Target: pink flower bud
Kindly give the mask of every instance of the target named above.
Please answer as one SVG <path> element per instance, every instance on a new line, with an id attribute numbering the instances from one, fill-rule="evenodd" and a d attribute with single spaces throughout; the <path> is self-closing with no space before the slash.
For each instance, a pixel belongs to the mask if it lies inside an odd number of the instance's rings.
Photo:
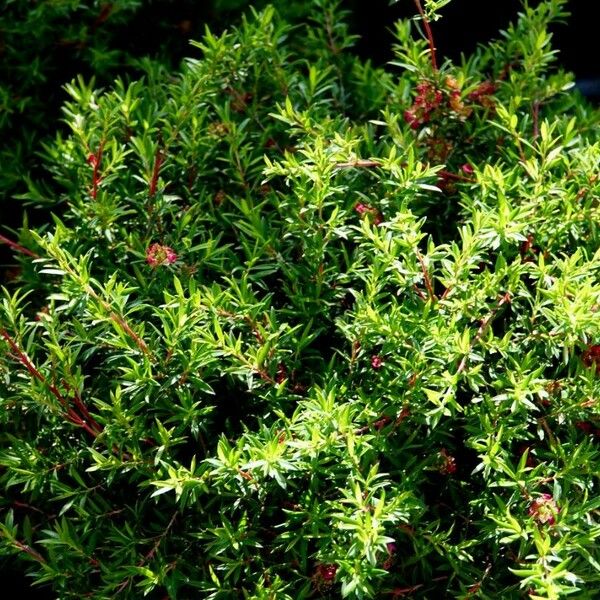
<path id="1" fill-rule="evenodd" d="M 178 257 L 174 250 L 168 246 L 164 246 L 158 243 L 154 243 L 147 248 L 146 253 L 146 262 L 153 268 L 166 265 L 170 265 L 176 262 Z"/>
<path id="2" fill-rule="evenodd" d="M 374 355 L 371 359 L 371 365 L 374 370 L 379 370 L 383 365 L 383 359 L 378 355 Z"/>
<path id="3" fill-rule="evenodd" d="M 551 494 L 544 493 L 533 501 L 530 506 L 528 513 L 532 517 L 539 523 L 553 525 L 555 522 L 555 517 L 561 511 Z"/>

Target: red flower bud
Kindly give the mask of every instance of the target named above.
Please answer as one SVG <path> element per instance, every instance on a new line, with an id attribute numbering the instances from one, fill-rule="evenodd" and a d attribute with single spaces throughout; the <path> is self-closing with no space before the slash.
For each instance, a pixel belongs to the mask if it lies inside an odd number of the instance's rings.
<path id="1" fill-rule="evenodd" d="M 315 587 L 318 591 L 325 591 L 330 589 L 334 583 L 337 571 L 337 565 L 333 564 L 319 564 L 316 568 L 312 580 Z"/>
<path id="2" fill-rule="evenodd" d="M 588 346 L 582 355 L 582 359 L 585 366 L 590 367 L 595 365 L 597 373 L 600 373 L 600 345 L 595 345 L 593 344 Z"/>
<path id="3" fill-rule="evenodd" d="M 441 463 L 439 467 L 439 472 L 444 475 L 452 475 L 457 471 L 457 467 L 455 458 L 448 453 L 445 448 L 442 448 L 439 454 L 441 458 Z"/>

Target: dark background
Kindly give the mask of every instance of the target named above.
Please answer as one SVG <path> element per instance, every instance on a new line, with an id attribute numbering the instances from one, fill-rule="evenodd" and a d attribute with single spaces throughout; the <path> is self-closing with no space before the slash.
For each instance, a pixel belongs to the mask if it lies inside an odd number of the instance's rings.
<path id="1" fill-rule="evenodd" d="M 439 57 L 459 58 L 461 52 L 469 53 L 479 44 L 493 38 L 514 19 L 521 6 L 520 0 L 455 0 L 443 10 L 443 19 L 433 25 Z M 574 72 L 581 91 L 596 101 L 600 96 L 600 64 L 597 51 L 600 4 L 599 0 L 570 0 L 568 5 L 571 15 L 566 23 L 554 26 L 554 47 L 560 49 L 559 62 L 566 70 Z M 157 0 L 150 3 L 139 19 L 139 27 L 129 27 L 124 34 L 123 46 L 135 50 L 136 55 L 151 54 L 156 50 L 157 33 L 162 29 L 181 30 L 181 36 L 171 48 L 176 60 L 186 55 L 189 50 L 187 38 L 200 38 L 205 22 L 212 20 L 211 9 L 201 0 L 191 3 L 184 0 Z M 415 12 L 413 0 L 401 0 L 391 7 L 386 0 L 344 0 L 343 5 L 352 11 L 351 22 L 353 32 L 362 36 L 355 49 L 362 57 L 372 59 L 375 64 L 382 64 L 392 59 L 391 48 L 393 41 L 392 26 L 397 19 L 412 16 Z M 0 573 L 13 591 L 31 600 L 54 598 L 47 590 L 29 589 L 27 580 L 20 571 L 13 568 L 10 560 L 0 560 Z M 15 210 L 0 215 L 0 232 L 6 233 L 4 226 L 17 226 L 21 221 L 21 206 L 14 201 Z M 0 246 L 0 281 L 12 258 L 5 247 Z M 64 81 L 71 79 L 75 73 L 65 73 Z M 57 122 L 59 118 L 59 102 L 57 102 Z M 88 78 L 92 73 L 84 73 Z"/>
<path id="2" fill-rule="evenodd" d="M 514 20 L 522 5 L 521 0 L 455 0 L 442 9 L 443 18 L 432 25 L 437 46 L 440 57 L 458 58 L 461 52 L 469 53 L 479 44 L 498 36 L 498 32 Z M 568 71 L 574 72 L 578 80 L 600 79 L 600 62 L 598 58 L 598 39 L 600 23 L 600 0 L 570 0 L 567 4 L 567 9 L 571 14 L 564 24 L 557 24 L 553 29 L 553 46 L 560 50 L 559 62 Z M 393 39 L 389 30 L 394 21 L 416 14 L 413 0 L 401 0 L 390 7 L 385 0 L 356 1 L 348 0 L 342 3 L 352 10 L 355 32 L 362 36 L 358 48 L 360 54 L 381 63 L 392 59 L 390 49 Z"/>

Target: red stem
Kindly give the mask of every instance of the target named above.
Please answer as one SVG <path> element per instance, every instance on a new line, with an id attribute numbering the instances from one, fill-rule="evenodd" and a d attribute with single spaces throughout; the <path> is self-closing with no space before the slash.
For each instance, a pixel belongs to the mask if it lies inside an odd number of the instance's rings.
<path id="1" fill-rule="evenodd" d="M 50 383 L 31 361 L 27 355 L 18 345 L 15 341 L 4 329 L 0 329 L 0 335 L 6 340 L 17 359 L 28 371 L 34 379 L 36 379 L 45 385 L 59 402 L 65 411 L 64 416 L 68 421 L 82 428 L 95 438 L 101 433 L 102 427 L 90 416 L 89 412 L 79 397 L 75 393 L 73 401 L 82 414 L 78 414 L 74 409 L 68 406 L 69 402 L 62 394 L 54 384 Z"/>
<path id="2" fill-rule="evenodd" d="M 94 200 L 97 198 L 98 185 L 101 179 L 100 174 L 100 168 L 103 154 L 104 140 L 102 140 L 94 157 L 93 164 L 92 190 L 91 195 Z"/>
<path id="3" fill-rule="evenodd" d="M 429 44 L 431 60 L 432 65 L 434 72 L 438 70 L 436 55 L 436 50 L 432 31 L 428 20 L 422 7 L 420 0 L 414 0 L 414 2 L 423 22 L 424 27 L 427 39 Z"/>
<path id="4" fill-rule="evenodd" d="M 28 357 L 19 347 L 9 334 L 3 329 L 0 329 L 0 334 L 8 343 L 12 350 L 16 355 L 18 359 L 27 369 L 33 377 L 46 384 L 46 381 L 44 377 L 36 368 L 31 362 Z"/>
<path id="5" fill-rule="evenodd" d="M 70 407 L 69 412 L 76 416 L 82 423 L 89 423 L 90 427 L 94 429 L 98 434 L 102 432 L 102 427 L 91 415 L 82 400 L 78 393 L 73 390 L 72 389 L 67 382 L 63 381 L 63 385 L 70 391 L 72 391 L 72 401 L 75 406 L 79 412 L 83 417 L 84 421 L 80 419 L 78 414 L 74 411 Z"/>
<path id="6" fill-rule="evenodd" d="M 420 290 L 416 284 L 414 284 L 413 288 L 414 290 L 417 294 L 423 301 L 427 301 L 427 296 Z"/>
<path id="7" fill-rule="evenodd" d="M 451 179 L 453 180 L 469 182 L 473 182 L 473 178 L 466 177 L 460 174 L 451 172 L 447 170 L 442 169 L 436 173 L 443 178 Z"/>
<path id="8" fill-rule="evenodd" d="M 429 297 L 432 302 L 438 301 L 434 292 L 432 282 L 428 271 L 421 253 L 417 250 L 416 254 L 421 267 L 422 272 L 426 289 Z"/>
<path id="9" fill-rule="evenodd" d="M 114 7 L 111 3 L 109 3 L 102 6 L 99 14 L 94 22 L 92 26 L 92 30 L 94 30 L 107 21 L 113 11 Z"/>
<path id="10" fill-rule="evenodd" d="M 381 163 L 377 161 L 371 160 L 358 159 L 350 162 L 342 162 L 334 164 L 338 168 L 370 168 L 377 167 L 381 166 Z"/>
<path id="11" fill-rule="evenodd" d="M 35 560 L 40 563 L 46 563 L 46 560 L 36 551 L 26 544 L 15 540 L 15 544 L 18 549 L 24 552 L 30 556 Z"/>
<path id="12" fill-rule="evenodd" d="M 149 357 L 152 358 L 152 354 L 148 348 L 145 342 L 138 334 L 134 332 L 124 318 L 119 315 L 110 309 L 110 307 L 106 303 L 102 302 L 103 306 L 110 311 L 110 316 L 115 322 L 119 324 L 124 331 L 125 331 L 136 344 L 141 351 Z"/>
<path id="13" fill-rule="evenodd" d="M 161 167 L 163 163 L 164 159 L 163 152 L 159 149 L 157 149 L 155 156 L 152 174 L 151 179 L 149 185 L 149 194 L 151 197 L 155 195 L 159 176 Z"/>
<path id="14" fill-rule="evenodd" d="M 39 255 L 4 236 L 0 234 L 0 242 L 5 244 L 14 250 L 27 255 L 31 257 L 36 259 L 40 258 Z"/>
<path id="15" fill-rule="evenodd" d="M 532 114 L 533 112 L 533 140 L 537 139 L 539 135 L 539 116 L 540 102 L 536 100 L 533 103 Z"/>

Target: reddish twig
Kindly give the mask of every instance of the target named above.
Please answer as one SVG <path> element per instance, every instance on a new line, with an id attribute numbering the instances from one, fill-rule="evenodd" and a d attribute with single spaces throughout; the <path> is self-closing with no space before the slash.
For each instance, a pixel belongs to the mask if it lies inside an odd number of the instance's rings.
<path id="1" fill-rule="evenodd" d="M 353 341 L 351 348 L 351 352 L 349 369 L 352 371 L 357 360 L 361 347 L 361 342 L 357 339 Z"/>
<path id="2" fill-rule="evenodd" d="M 133 330 L 126 321 L 124 317 L 116 312 L 111 308 L 110 304 L 101 298 L 88 283 L 82 282 L 80 278 L 69 266 L 65 266 L 65 270 L 77 281 L 80 281 L 86 293 L 99 303 L 108 314 L 110 318 L 120 326 L 131 339 L 133 340 L 140 350 L 150 358 L 154 358 L 143 339 L 137 334 Z"/>
<path id="3" fill-rule="evenodd" d="M 419 288 L 415 283 L 413 286 L 414 291 L 417 293 L 417 294 L 421 300 L 426 301 L 427 301 L 427 297 Z"/>
<path id="4" fill-rule="evenodd" d="M 92 417 L 87 408 L 83 402 L 80 396 L 76 391 L 71 388 L 67 382 L 63 381 L 63 385 L 72 393 L 72 401 L 75 406 L 86 423 L 89 423 L 90 427 L 95 430 L 98 434 L 102 432 L 102 426 Z M 78 419 L 80 418 L 74 410 L 69 409 Z"/>
<path id="5" fill-rule="evenodd" d="M 499 300 L 496 305 L 492 310 L 481 322 L 477 332 L 470 345 L 469 350 L 462 359 L 458 367 L 456 374 L 457 375 L 461 374 L 467 367 L 470 352 L 481 339 L 500 308 L 505 304 L 511 301 L 509 293 L 505 293 Z"/>
<path id="6" fill-rule="evenodd" d="M 452 289 L 451 285 L 450 287 L 446 288 L 443 293 L 440 299 L 441 300 L 445 300 L 449 294 Z"/>
<path id="7" fill-rule="evenodd" d="M 160 172 L 161 167 L 164 161 L 164 155 L 163 151 L 158 147 L 155 155 L 153 168 L 151 178 L 149 184 L 149 193 L 150 197 L 154 196 L 156 192 L 158 180 Z"/>
<path id="8" fill-rule="evenodd" d="M 114 9 L 113 3 L 107 3 L 102 6 L 100 12 L 97 17 L 92 26 L 92 31 L 94 31 L 101 25 L 107 21 Z"/>
<path id="9" fill-rule="evenodd" d="M 158 536 L 157 535 L 156 541 L 150 551 L 145 554 L 143 558 L 137 566 L 142 566 L 147 560 L 152 558 L 155 554 L 159 547 L 164 537 L 168 534 L 174 523 L 178 515 L 178 512 L 175 512 L 172 516 L 165 530 Z"/>
<path id="10" fill-rule="evenodd" d="M 228 318 L 239 320 L 243 320 L 249 325 L 251 329 L 253 334 L 259 343 L 264 344 L 265 340 L 258 328 L 256 321 L 247 315 L 239 315 L 226 310 L 227 309 L 218 309 L 219 315 L 224 316 Z"/>
<path id="11" fill-rule="evenodd" d="M 537 139 L 539 135 L 539 115 L 540 103 L 537 99 L 533 103 L 532 111 L 533 127 L 533 140 Z"/>
<path id="12" fill-rule="evenodd" d="M 142 352 L 151 358 L 152 358 L 152 354 L 145 342 L 129 325 L 122 316 L 114 312 L 109 305 L 100 299 L 100 301 L 103 305 L 105 309 L 109 311 L 111 319 L 116 322 L 135 343 Z"/>
<path id="13" fill-rule="evenodd" d="M 425 31 L 430 50 L 431 62 L 434 71 L 438 70 L 435 45 L 432 31 L 428 20 L 422 7 L 420 0 L 414 0 L 415 5 L 421 17 Z"/>
<path id="14" fill-rule="evenodd" d="M 98 186 L 101 179 L 100 173 L 100 169 L 105 141 L 103 139 L 99 145 L 98 149 L 96 153 L 89 156 L 88 161 L 93 167 L 92 180 L 92 188 L 91 195 L 94 201 L 97 197 Z"/>
<path id="15" fill-rule="evenodd" d="M 165 536 L 168 534 L 174 523 L 179 512 L 175 512 L 171 518 L 165 530 L 159 535 L 155 537 L 156 541 L 153 546 L 137 563 L 137 567 L 142 567 L 149 559 L 153 558 Z M 128 577 L 122 581 L 122 582 L 117 590 L 115 597 L 117 596 L 128 586 L 132 579 L 132 577 Z"/>
<path id="16" fill-rule="evenodd" d="M 58 388 L 52 383 L 48 381 L 44 375 L 40 372 L 27 355 L 4 329 L 0 329 L 0 334 L 7 342 L 17 360 L 25 367 L 32 377 L 43 383 L 57 400 L 64 410 L 63 416 L 70 422 L 77 426 L 82 428 L 95 438 L 101 433 L 102 427 L 94 420 L 78 395 L 74 393 L 73 402 L 81 414 L 77 413 L 69 404 L 69 400 L 65 398 Z"/>
<path id="17" fill-rule="evenodd" d="M 39 255 L 2 235 L 0 235 L 0 243 L 3 243 L 11 248 L 16 251 L 29 256 L 36 259 L 40 258 Z"/>
<path id="18" fill-rule="evenodd" d="M 418 249 L 416 253 L 420 264 L 424 279 L 424 283 L 430 300 L 433 302 L 437 301 L 437 298 L 434 292 L 432 282 L 429 273 L 425 264 L 424 259 Z"/>
<path id="19" fill-rule="evenodd" d="M 423 587 L 423 584 L 419 584 L 412 586 L 403 588 L 397 587 L 383 593 L 391 596 L 393 598 L 397 598 L 404 597 L 408 595 L 411 595 L 418 590 Z"/>
<path id="20" fill-rule="evenodd" d="M 13 339 L 4 329 L 0 329 L 0 334 L 8 343 L 12 351 L 16 356 L 16 357 L 27 369 L 33 377 L 44 383 L 46 383 L 44 376 L 40 373 L 30 360 L 28 356 L 23 352 Z"/>
<path id="21" fill-rule="evenodd" d="M 473 182 L 473 179 L 462 175 L 457 173 L 454 173 L 443 169 L 436 172 L 441 178 L 467 182 Z"/>
<path id="22" fill-rule="evenodd" d="M 254 335 L 259 343 L 264 344 L 265 342 L 264 338 L 258 329 L 256 322 L 246 315 L 236 315 L 224 309 L 218 309 L 218 313 L 219 315 L 234 319 L 243 320 L 248 323 Z M 277 380 L 270 376 L 266 369 L 256 366 L 252 366 L 251 369 L 264 381 L 272 385 L 277 385 Z M 244 357 L 234 352 L 230 352 L 230 355 L 243 363 L 248 364 Z"/>
<path id="23" fill-rule="evenodd" d="M 358 159 L 354 161 L 336 163 L 335 166 L 337 168 L 372 168 L 376 167 L 381 166 L 381 163 L 373 160 Z"/>
<path id="24" fill-rule="evenodd" d="M 480 581 L 473 584 L 467 591 L 467 595 L 465 596 L 465 600 L 467 600 L 475 596 L 480 590 L 484 581 L 488 575 L 491 570 L 492 566 L 491 564 L 488 564 L 484 573 Z"/>
<path id="25" fill-rule="evenodd" d="M 391 423 L 391 418 L 386 415 L 379 418 L 371 423 L 360 428 L 355 431 L 355 435 L 362 435 L 366 433 L 371 429 L 374 428 L 380 431 L 384 427 L 390 423 Z"/>
<path id="26" fill-rule="evenodd" d="M 46 563 L 46 560 L 35 550 L 28 545 L 21 542 L 15 540 L 14 545 L 20 550 L 27 554 L 35 560 L 40 563 Z"/>
<path id="27" fill-rule="evenodd" d="M 13 500 L 12 505 L 16 508 L 21 508 L 29 510 L 36 512 L 40 514 L 45 514 L 43 511 L 29 504 L 17 500 Z"/>

